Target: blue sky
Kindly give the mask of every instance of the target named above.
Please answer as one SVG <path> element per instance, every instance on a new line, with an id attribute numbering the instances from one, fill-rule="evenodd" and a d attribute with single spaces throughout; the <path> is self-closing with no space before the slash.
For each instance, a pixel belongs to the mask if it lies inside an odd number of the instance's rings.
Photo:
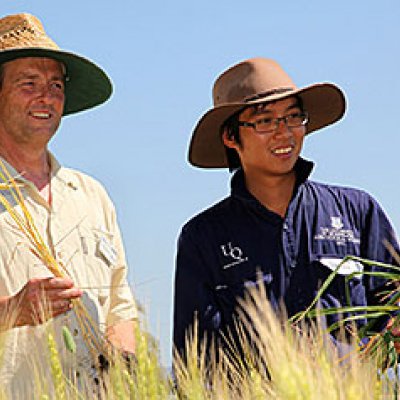
<path id="1" fill-rule="evenodd" d="M 90 173 L 105 185 L 117 208 L 130 268 L 129 281 L 140 302 L 146 305 L 151 332 L 160 340 L 163 362 L 169 364 L 172 309 L 174 260 L 177 236 L 183 223 L 196 213 L 228 194 L 229 172 L 222 170 L 203 170 L 192 167 L 187 163 L 187 146 L 194 124 L 211 105 L 211 87 L 216 76 L 229 66 L 248 57 L 261 56 L 277 59 L 299 86 L 326 81 L 335 82 L 345 91 L 348 103 L 347 113 L 342 121 L 331 127 L 312 134 L 305 142 L 303 156 L 316 162 L 313 179 L 367 190 L 379 201 L 390 217 L 397 232 L 400 228 L 400 189 L 398 185 L 400 113 L 398 102 L 400 62 L 400 4 L 399 0 L 361 1 L 337 0 L 333 2 L 310 0 L 301 2 L 204 0 L 200 2 L 173 0 L 163 2 L 87 0 L 76 2 L 2 0 L 1 15 L 28 11 L 41 19 L 49 35 L 64 49 L 73 51 L 94 60 L 106 70 L 114 83 L 114 93 L 109 102 L 93 110 L 65 118 L 50 147 L 62 164 Z"/>

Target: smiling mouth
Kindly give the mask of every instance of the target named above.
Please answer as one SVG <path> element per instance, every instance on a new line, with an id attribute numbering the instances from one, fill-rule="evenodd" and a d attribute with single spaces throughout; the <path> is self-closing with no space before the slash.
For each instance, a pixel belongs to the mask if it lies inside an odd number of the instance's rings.
<path id="1" fill-rule="evenodd" d="M 276 148 L 277 149 L 272 149 L 271 153 L 278 155 L 286 155 L 292 152 L 294 148 L 295 147 L 291 145 L 291 146 Z"/>
<path id="2" fill-rule="evenodd" d="M 51 116 L 52 115 L 48 112 L 31 112 L 31 116 L 32 116 L 39 119 L 49 119 Z"/>

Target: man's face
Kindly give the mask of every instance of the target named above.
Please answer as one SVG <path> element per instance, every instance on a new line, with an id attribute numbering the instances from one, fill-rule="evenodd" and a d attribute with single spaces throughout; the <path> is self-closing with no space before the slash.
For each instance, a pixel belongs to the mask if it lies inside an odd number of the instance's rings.
<path id="1" fill-rule="evenodd" d="M 275 176 L 284 175 L 292 171 L 295 163 L 299 156 L 301 150 L 306 129 L 304 125 L 289 128 L 284 121 L 280 120 L 275 129 L 269 132 L 260 133 L 250 126 L 240 126 L 240 135 L 241 143 L 239 144 L 227 137 L 226 132 L 223 137 L 224 144 L 231 148 L 236 149 L 246 174 L 260 173 Z M 248 107 L 239 115 L 238 120 L 242 122 L 255 123 L 302 113 L 297 100 L 295 96 L 275 102 L 264 104 L 254 107 Z"/>
<path id="2" fill-rule="evenodd" d="M 63 69 L 61 63 L 48 58 L 27 57 L 18 59 L 3 64 L 3 80 L 0 92 L 0 140 L 6 140 L 17 145 L 26 143 L 45 147 L 58 128 L 62 116 L 64 105 L 64 82 Z"/>

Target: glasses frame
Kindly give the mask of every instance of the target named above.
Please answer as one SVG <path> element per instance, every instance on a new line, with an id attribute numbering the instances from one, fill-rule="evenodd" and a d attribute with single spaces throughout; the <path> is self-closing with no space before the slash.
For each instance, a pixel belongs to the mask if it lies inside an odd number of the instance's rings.
<path id="1" fill-rule="evenodd" d="M 253 128 L 257 133 L 268 133 L 275 132 L 278 128 L 279 125 L 281 121 L 283 121 L 288 129 L 304 126 L 308 123 L 309 119 L 308 114 L 307 112 L 300 112 L 302 113 L 298 113 L 298 115 L 303 117 L 303 122 L 299 125 L 293 126 L 289 126 L 288 123 L 288 118 L 294 115 L 290 115 L 276 118 L 271 118 L 271 122 L 274 122 L 274 128 L 269 130 L 259 130 L 257 127 L 257 123 L 255 122 L 238 121 L 238 125 L 240 126 Z"/>

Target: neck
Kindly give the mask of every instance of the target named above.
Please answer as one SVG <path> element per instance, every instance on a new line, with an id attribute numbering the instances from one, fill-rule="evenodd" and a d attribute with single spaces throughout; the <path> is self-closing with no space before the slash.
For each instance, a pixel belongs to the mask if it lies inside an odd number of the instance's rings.
<path id="1" fill-rule="evenodd" d="M 46 148 L 34 149 L 30 148 L 28 149 L 21 146 L 7 146 L 6 143 L 0 142 L 0 156 L 10 164 L 26 179 L 30 181 L 41 191 L 47 187 L 50 181 L 50 164 Z"/>
<path id="2" fill-rule="evenodd" d="M 284 218 L 290 201 L 292 196 L 296 180 L 295 172 L 293 170 L 284 175 L 278 175 L 274 176 L 268 175 L 249 175 L 245 173 L 246 186 L 250 193 L 267 208 Z"/>

